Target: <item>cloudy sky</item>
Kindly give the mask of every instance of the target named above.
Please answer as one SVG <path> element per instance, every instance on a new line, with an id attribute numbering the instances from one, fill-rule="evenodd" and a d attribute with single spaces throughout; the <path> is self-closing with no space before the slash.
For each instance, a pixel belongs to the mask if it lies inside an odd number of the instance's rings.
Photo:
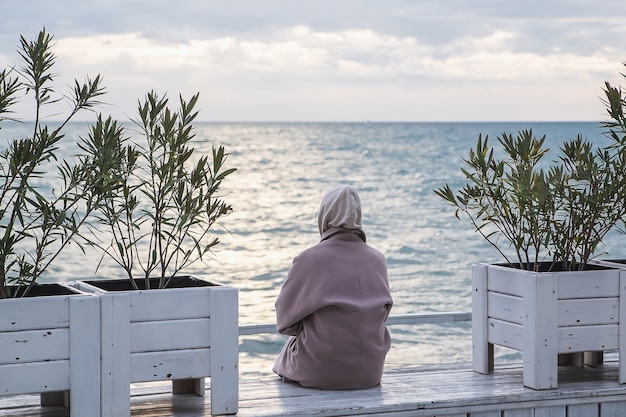
<path id="1" fill-rule="evenodd" d="M 123 119 L 134 116 L 137 101 L 151 89 L 174 98 L 200 92 L 200 119 L 210 121 L 534 121 L 604 120 L 601 98 L 604 82 L 622 83 L 626 53 L 626 0 L 391 0 L 105 0 L 0 0 L 0 69 L 19 63 L 16 49 L 20 34 L 32 40 L 43 26 L 56 37 L 57 82 L 62 91 L 75 77 L 80 80 L 102 73 L 108 92 L 103 112 Z M 27 118 L 25 103 L 16 109 Z"/>

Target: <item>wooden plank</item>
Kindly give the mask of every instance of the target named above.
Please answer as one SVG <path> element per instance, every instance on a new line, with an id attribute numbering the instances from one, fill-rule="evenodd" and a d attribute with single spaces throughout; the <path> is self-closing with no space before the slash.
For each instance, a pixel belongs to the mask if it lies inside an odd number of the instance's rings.
<path id="1" fill-rule="evenodd" d="M 535 417 L 535 410 L 532 408 L 523 408 L 520 410 L 504 410 L 502 414 L 502 417 Z"/>
<path id="2" fill-rule="evenodd" d="M 502 414 L 502 417 L 535 417 L 535 413 L 533 408 L 524 408 L 522 409 L 504 410 Z"/>
<path id="3" fill-rule="evenodd" d="M 558 352 L 562 353 L 592 351 L 596 351 L 613 350 L 618 349 L 618 325 L 596 325 L 598 326 L 564 327 L 558 327 Z"/>
<path id="4" fill-rule="evenodd" d="M 63 391 L 70 388 L 70 367 L 69 360 L 63 360 L 59 361 L 52 361 L 29 363 L 0 365 L 0 395 L 2 396 L 55 391 Z"/>
<path id="5" fill-rule="evenodd" d="M 619 297 L 612 298 L 596 298 L 578 299 L 558 300 L 558 326 L 579 326 L 605 324 L 617 324 L 619 321 Z"/>
<path id="6" fill-rule="evenodd" d="M 567 406 L 558 406 L 556 407 L 539 407 L 534 409 L 535 412 L 534 417 L 567 417 Z"/>
<path id="7" fill-rule="evenodd" d="M 161 321 L 145 321 L 130 324 L 130 350 L 131 354 L 140 352 L 163 351 L 181 349 L 208 348 L 211 344 L 210 335 L 211 322 L 209 318 L 201 318 L 199 319 L 188 319 Z"/>
<path id="8" fill-rule="evenodd" d="M 599 417 L 599 404 L 575 404 L 568 407 L 568 411 L 567 416 L 570 417 Z"/>
<path id="9" fill-rule="evenodd" d="M 206 348 L 204 349 L 173 350 L 158 352 L 146 352 L 134 353 L 130 355 L 130 382 L 140 382 L 204 377 L 211 376 L 210 349 Z"/>
<path id="10" fill-rule="evenodd" d="M 489 265 L 481 264 L 488 268 L 488 273 L 489 277 L 487 290 L 502 293 L 503 293 L 515 296 L 522 296 L 523 292 L 522 277 L 529 274 L 534 274 L 530 272 L 494 265 Z"/>
<path id="11" fill-rule="evenodd" d="M 600 405 L 600 417 L 623 417 L 626 411 L 626 401 L 616 401 L 614 402 L 602 402 Z"/>
<path id="12" fill-rule="evenodd" d="M 171 320 L 203 317 L 210 318 L 210 293 L 215 287 L 197 287 L 193 288 L 186 288 L 140 291 L 133 291 L 129 292 L 130 300 L 130 321 L 133 322 L 167 320 Z"/>
<path id="13" fill-rule="evenodd" d="M 0 332 L 22 330 L 31 330 L 55 328 L 69 328 L 69 296 L 51 296 L 49 297 L 38 297 L 14 299 L 4 299 L 0 304 Z"/>
<path id="14" fill-rule="evenodd" d="M 69 359 L 70 352 L 69 345 L 69 328 L 51 328 L 47 329 L 7 332 L 0 332 L 0 364 L 38 362 L 48 360 L 65 360 Z M 39 312 L 37 313 L 40 315 L 46 315 Z"/>
<path id="15" fill-rule="evenodd" d="M 430 417 L 473 416 L 485 413 L 508 417 L 519 410 L 534 409 L 536 417 L 565 417 L 557 411 L 579 405 L 592 405 L 603 410 L 611 410 L 607 403 L 623 404 L 626 393 L 626 386 L 617 384 L 617 363 L 613 360 L 598 368 L 561 367 L 559 371 L 559 389 L 544 391 L 528 390 L 521 385 L 522 369 L 519 364 L 500 366 L 491 375 L 482 375 L 473 371 L 469 365 L 433 366 L 395 370 L 386 369 L 381 385 L 370 389 L 350 391 L 327 391 L 303 388 L 295 384 L 281 383 L 276 376 L 241 378 L 241 394 L 238 417 L 301 417 L 306 416 L 327 417 L 350 416 L 387 417 Z M 210 398 L 191 395 L 171 395 L 169 383 L 146 383 L 133 386 L 132 417 L 204 417 L 210 415 Z M 37 406 L 38 396 L 23 396 L 18 399 L 0 397 L 0 416 L 68 417 L 70 411 L 55 407 L 53 413 Z"/>
<path id="16" fill-rule="evenodd" d="M 489 291 L 487 296 L 488 298 L 488 315 L 490 318 L 494 318 L 518 324 L 522 324 L 525 313 L 523 299 L 520 297 Z"/>
<path id="17" fill-rule="evenodd" d="M 472 265 L 472 331 L 473 353 L 473 369 L 477 372 L 484 374 L 488 374 L 493 368 L 493 350 L 489 348 L 488 305 L 487 289 L 488 287 L 488 269 L 486 265 L 482 264 Z"/>
<path id="18" fill-rule="evenodd" d="M 237 413 L 239 405 L 238 320 L 238 290 L 234 287 L 216 287 L 211 294 L 211 356 L 211 413 L 216 414 L 232 414 Z"/>
<path id="19" fill-rule="evenodd" d="M 599 270 L 577 271 L 563 271 L 557 273 L 558 285 L 558 299 L 602 298 L 605 297 L 619 297 L 619 280 L 620 270 L 615 270 Z"/>
<path id="20" fill-rule="evenodd" d="M 525 386 L 535 389 L 552 389 L 557 387 L 558 383 L 557 360 L 557 297 L 557 280 L 555 274 L 543 274 L 535 276 L 530 275 L 523 280 L 524 288 L 524 298 L 526 306 L 526 314 L 522 330 L 522 337 L 524 366 L 523 379 Z"/>
<path id="21" fill-rule="evenodd" d="M 101 401 L 102 417 L 130 417 L 130 350 L 129 317 L 129 299 L 127 293 L 119 293 L 113 294 L 106 293 L 99 295 L 101 308 Z"/>
<path id="22" fill-rule="evenodd" d="M 100 335 L 100 300 L 95 296 L 78 296 L 70 299 L 70 328 L 69 343 L 71 355 L 70 360 L 70 406 L 74 415 L 85 416 L 92 414 L 101 408 L 100 399 L 101 390 L 100 357 L 101 342 Z"/>
<path id="23" fill-rule="evenodd" d="M 489 342 L 496 345 L 507 347 L 518 350 L 522 350 L 524 347 L 523 333 L 524 329 L 521 325 L 495 319 L 488 319 L 489 337 Z"/>
<path id="24" fill-rule="evenodd" d="M 620 285 L 619 308 L 618 342 L 619 356 L 622 360 L 619 363 L 619 384 L 626 384 L 626 270 L 620 270 Z"/>

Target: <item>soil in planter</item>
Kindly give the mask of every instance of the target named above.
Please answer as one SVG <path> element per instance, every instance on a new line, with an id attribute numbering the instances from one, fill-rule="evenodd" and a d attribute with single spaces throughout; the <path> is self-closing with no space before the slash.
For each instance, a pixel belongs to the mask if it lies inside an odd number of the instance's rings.
<path id="1" fill-rule="evenodd" d="M 107 291 L 132 291 L 134 288 L 128 279 L 117 279 L 113 280 L 99 280 L 83 281 L 86 283 Z M 190 276 L 177 276 L 172 278 L 171 279 L 166 288 L 179 288 L 202 287 L 206 287 L 217 286 L 217 284 Z M 150 289 L 158 289 L 160 278 L 150 278 Z M 140 290 L 145 290 L 145 280 L 141 278 L 134 279 L 134 280 Z"/>
<path id="2" fill-rule="evenodd" d="M 539 272 L 561 272 L 565 271 L 563 263 L 559 262 L 554 263 L 552 262 L 540 262 L 539 267 Z M 583 270 L 587 271 L 592 270 L 601 270 L 614 269 L 606 266 L 592 264 L 587 264 Z M 513 268 L 517 269 L 521 269 L 519 263 L 497 263 L 494 265 L 505 267 Z M 531 266 L 530 270 L 534 269 Z"/>
<path id="3" fill-rule="evenodd" d="M 50 284 L 41 284 L 35 285 L 31 287 L 27 294 L 23 296 L 24 291 L 29 287 L 25 286 L 9 286 L 12 297 L 16 290 L 18 295 L 14 296 L 18 298 L 23 297 L 35 297 L 48 296 L 67 295 L 71 295 L 80 294 L 76 291 L 71 290 L 73 289 L 60 285 L 52 283 Z"/>

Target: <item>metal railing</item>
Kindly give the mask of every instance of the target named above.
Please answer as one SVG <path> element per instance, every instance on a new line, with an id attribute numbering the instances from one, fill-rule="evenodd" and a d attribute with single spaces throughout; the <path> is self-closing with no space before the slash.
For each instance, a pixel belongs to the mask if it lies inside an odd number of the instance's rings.
<path id="1" fill-rule="evenodd" d="M 471 321 L 471 312 L 441 312 L 439 313 L 420 313 L 393 315 L 389 317 L 386 323 L 388 325 L 415 324 L 438 323 L 456 322 Z M 277 333 L 276 329 L 276 325 L 272 323 L 273 324 L 263 324 L 243 325 L 239 327 L 239 335 L 249 335 L 273 333 Z"/>

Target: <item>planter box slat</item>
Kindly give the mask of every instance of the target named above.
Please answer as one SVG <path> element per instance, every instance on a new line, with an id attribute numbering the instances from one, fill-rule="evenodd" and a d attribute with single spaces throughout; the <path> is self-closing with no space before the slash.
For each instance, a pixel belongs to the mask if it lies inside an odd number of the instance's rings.
<path id="1" fill-rule="evenodd" d="M 583 275 L 579 271 L 569 272 L 559 272 L 557 276 L 558 300 L 569 299 L 593 298 L 614 297 L 619 297 L 619 270 L 593 270 L 591 271 L 584 271 Z"/>
<path id="2" fill-rule="evenodd" d="M 152 321 L 184 319 L 202 317 L 210 317 L 210 289 L 213 287 L 196 287 L 194 288 L 177 288 L 175 292 L 168 289 L 162 290 L 154 290 L 130 292 L 130 322 Z"/>
<path id="3" fill-rule="evenodd" d="M 523 326 L 510 322 L 493 319 L 488 319 L 488 326 L 495 331 L 489 332 L 489 343 L 507 347 L 514 349 L 521 350 L 523 347 L 523 342 L 522 338 Z"/>
<path id="4" fill-rule="evenodd" d="M 585 299 L 570 299 L 558 301 L 558 326 L 580 326 L 609 324 L 617 324 L 619 321 L 619 298 L 587 298 Z"/>
<path id="5" fill-rule="evenodd" d="M 69 328 L 69 298 L 65 297 L 32 297 L 34 298 L 4 299 L 0 304 L 0 332 L 20 330 L 31 330 L 55 328 Z"/>
<path id="6" fill-rule="evenodd" d="M 70 347 L 69 332 L 69 328 L 33 330 L 0 333 L 0 364 L 19 363 L 38 362 L 48 360 L 52 361 L 69 359 Z"/>
<path id="7" fill-rule="evenodd" d="M 493 279 L 488 280 L 486 290 L 516 296 L 522 296 L 523 292 L 523 288 L 522 281 L 517 277 L 510 274 L 510 268 L 500 267 L 496 265 L 489 265 L 489 276 Z"/>
<path id="8" fill-rule="evenodd" d="M 0 373 L 1 377 L 0 392 L 1 396 L 28 394 L 67 390 L 70 386 L 70 371 L 69 360 L 62 360 L 60 361 L 34 362 L 30 363 L 0 365 Z"/>
<path id="9" fill-rule="evenodd" d="M 189 349 L 206 347 L 210 346 L 210 325 L 211 323 L 209 318 L 201 318 L 197 319 L 174 320 L 162 321 L 148 321 L 130 324 L 130 353 L 170 350 Z"/>
<path id="10" fill-rule="evenodd" d="M 488 298 L 488 316 L 494 318 L 518 324 L 523 324 L 524 311 L 523 298 L 490 291 L 487 296 Z"/>
<path id="11" fill-rule="evenodd" d="M 74 415 L 80 416 L 92 414 L 94 409 L 100 406 L 100 391 L 101 385 L 100 362 L 101 357 L 100 304 L 98 297 L 92 296 L 83 296 L 81 297 L 71 297 L 70 302 L 70 320 L 71 324 L 69 337 L 70 343 L 70 380 L 71 384 L 70 395 L 70 402 Z"/>
<path id="12" fill-rule="evenodd" d="M 131 354 L 131 361 L 130 378 L 131 382 L 141 382 L 195 378 L 201 378 L 206 376 L 210 376 L 210 349 L 192 349 L 190 350 L 177 350 L 161 352 L 153 352 L 135 353 Z"/>
<path id="13" fill-rule="evenodd" d="M 558 349 L 559 353 L 614 350 L 618 349 L 618 325 L 600 325 L 596 326 L 559 327 L 558 331 Z"/>

